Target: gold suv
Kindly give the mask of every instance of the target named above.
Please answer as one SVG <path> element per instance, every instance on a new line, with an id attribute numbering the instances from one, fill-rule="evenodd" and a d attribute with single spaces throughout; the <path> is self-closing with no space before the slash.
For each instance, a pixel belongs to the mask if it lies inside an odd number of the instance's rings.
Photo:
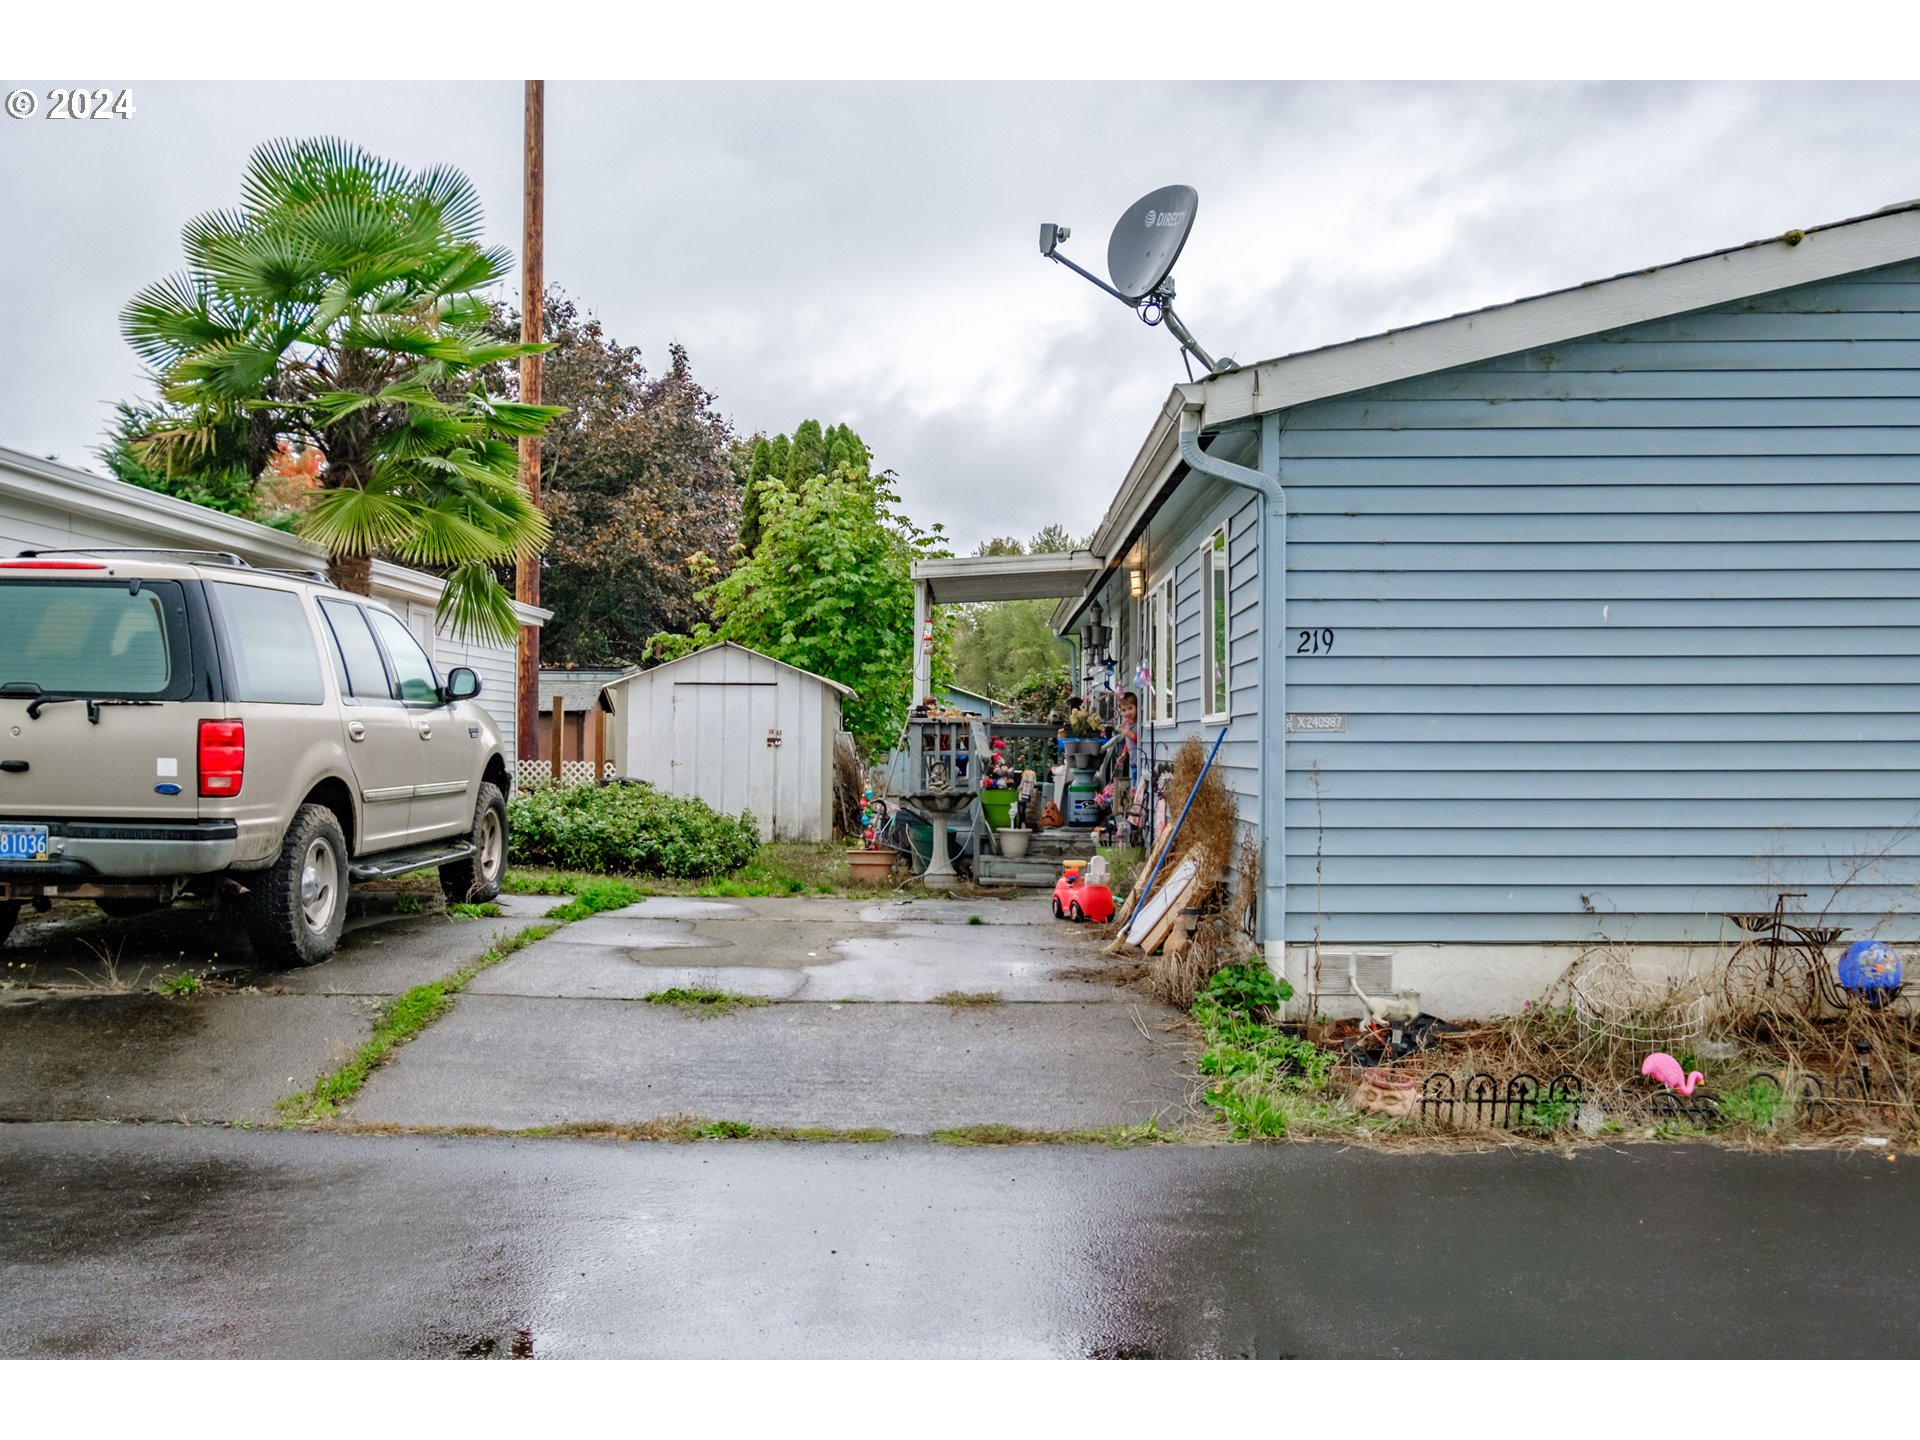
<path id="1" fill-rule="evenodd" d="M 55 898 L 90 899 L 115 916 L 166 906 L 183 892 L 240 886 L 256 957 L 267 966 L 301 966 L 327 958 L 340 937 L 350 883 L 436 867 L 449 899 L 486 901 L 498 894 L 506 862 L 508 769 L 474 671 L 458 666 L 442 680 L 406 625 L 377 602 L 333 588 L 322 576 L 252 568 L 235 556 L 193 551 L 33 550 L 0 562 L 0 941 L 27 903 L 44 910 Z"/>

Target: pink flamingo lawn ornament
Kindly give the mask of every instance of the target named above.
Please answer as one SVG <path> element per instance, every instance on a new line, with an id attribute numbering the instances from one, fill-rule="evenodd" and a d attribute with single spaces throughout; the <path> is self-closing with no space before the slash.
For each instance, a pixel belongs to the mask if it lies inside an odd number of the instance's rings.
<path id="1" fill-rule="evenodd" d="M 1641 1073 L 1655 1079 L 1669 1090 L 1676 1092 L 1683 1097 L 1690 1097 L 1694 1090 L 1705 1078 L 1700 1071 L 1684 1072 L 1679 1062 L 1672 1056 L 1664 1052 L 1654 1052 L 1642 1064 Z"/>

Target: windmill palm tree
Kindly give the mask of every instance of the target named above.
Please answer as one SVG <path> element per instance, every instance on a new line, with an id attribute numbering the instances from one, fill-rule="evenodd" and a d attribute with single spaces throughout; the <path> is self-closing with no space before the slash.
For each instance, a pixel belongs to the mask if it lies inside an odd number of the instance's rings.
<path id="1" fill-rule="evenodd" d="M 334 583 L 366 594 L 376 552 L 447 572 L 438 620 L 458 634 L 511 638 L 517 621 L 494 568 L 513 559 L 528 564 L 548 540 L 548 523 L 518 480 L 517 437 L 542 433 L 559 409 L 511 402 L 486 392 L 479 368 L 541 348 L 497 341 L 484 332 L 491 308 L 480 292 L 511 272 L 511 256 L 483 245 L 481 205 L 468 177 L 446 166 L 413 173 L 338 139 L 280 140 L 260 146 L 247 163 L 240 207 L 199 216 L 183 230 L 187 270 L 140 291 L 122 311 L 123 333 L 154 370 L 168 415 L 138 446 L 143 460 L 182 474 L 210 461 L 239 425 L 247 436 L 249 474 L 257 475 L 283 439 L 313 447 L 325 458 L 320 482 L 296 528 L 328 550 Z"/>

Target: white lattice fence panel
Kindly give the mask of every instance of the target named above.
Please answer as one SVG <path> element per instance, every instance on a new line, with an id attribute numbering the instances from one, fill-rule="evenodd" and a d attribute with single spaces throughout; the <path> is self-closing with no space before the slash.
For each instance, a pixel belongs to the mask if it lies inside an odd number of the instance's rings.
<path id="1" fill-rule="evenodd" d="M 517 780 L 520 788 L 537 788 L 554 784 L 550 760 L 520 760 L 517 765 Z M 561 766 L 560 785 L 592 784 L 595 779 L 595 763 L 588 760 L 564 760 Z M 612 779 L 615 772 L 612 762 L 605 762 L 601 767 L 603 779 Z"/>

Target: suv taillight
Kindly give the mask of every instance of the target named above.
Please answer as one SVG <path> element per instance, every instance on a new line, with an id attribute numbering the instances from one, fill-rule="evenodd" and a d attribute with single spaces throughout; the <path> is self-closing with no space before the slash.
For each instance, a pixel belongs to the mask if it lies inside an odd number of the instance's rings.
<path id="1" fill-rule="evenodd" d="M 200 721 L 198 745 L 198 794 L 203 797 L 230 797 L 240 793 L 244 777 L 245 743 L 243 722 L 236 720 L 209 720 Z"/>

